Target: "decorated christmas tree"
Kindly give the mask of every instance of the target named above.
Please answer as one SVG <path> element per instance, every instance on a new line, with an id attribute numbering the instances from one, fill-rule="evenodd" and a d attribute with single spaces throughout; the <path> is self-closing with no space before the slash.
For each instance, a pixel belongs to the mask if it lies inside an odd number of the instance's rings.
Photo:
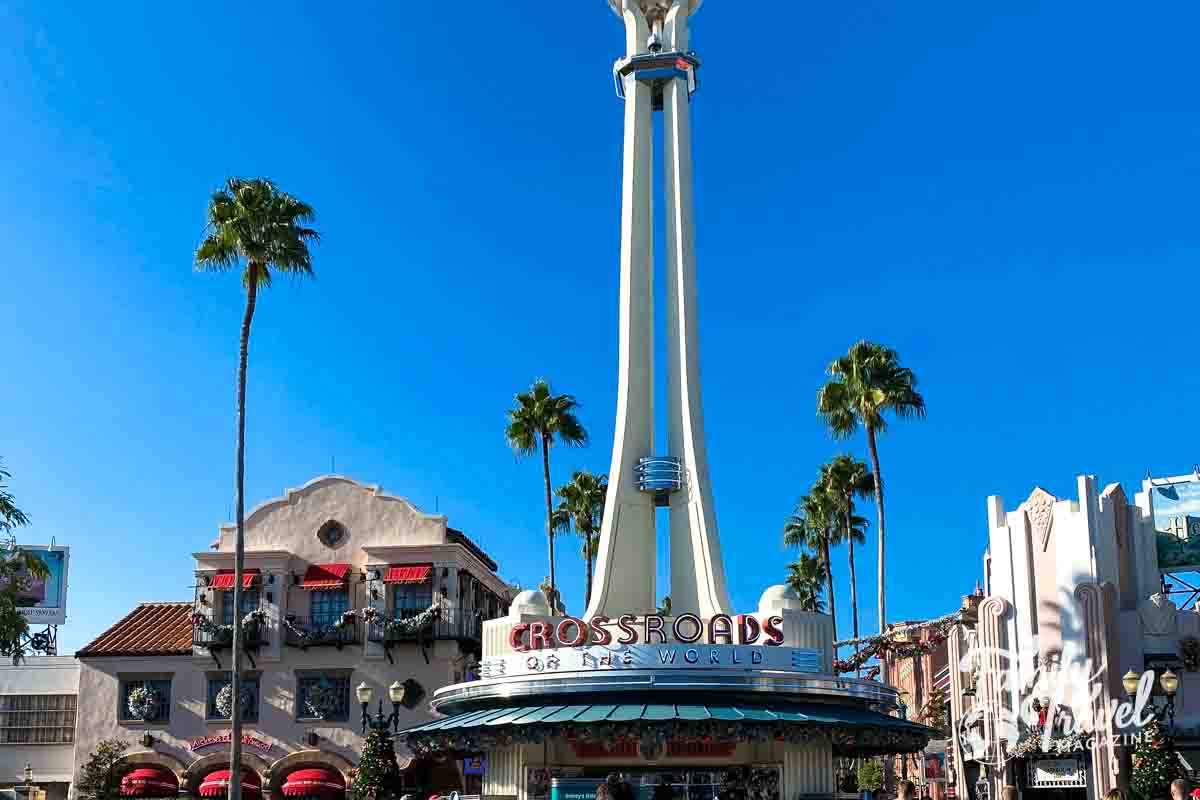
<path id="1" fill-rule="evenodd" d="M 1163 732 L 1159 720 L 1152 720 L 1141 729 L 1141 738 L 1132 755 L 1133 770 L 1131 780 L 1132 789 L 1144 800 L 1157 800 L 1169 797 L 1171 781 L 1182 776 L 1180 762 L 1172 742 Z"/>
<path id="2" fill-rule="evenodd" d="M 374 798 L 381 800 L 396 796 L 400 787 L 400 775 L 392 740 L 387 730 L 380 730 L 372 727 L 365 739 L 361 758 L 350 788 L 353 796 L 359 800 Z"/>

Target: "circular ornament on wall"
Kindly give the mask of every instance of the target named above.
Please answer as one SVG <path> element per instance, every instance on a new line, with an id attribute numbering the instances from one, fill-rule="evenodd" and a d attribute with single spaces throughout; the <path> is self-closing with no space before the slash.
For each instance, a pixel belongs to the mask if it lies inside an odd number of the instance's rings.
<path id="1" fill-rule="evenodd" d="M 346 529 L 340 523 L 335 520 L 329 520 L 320 527 L 317 533 L 318 538 L 324 546 L 331 548 L 336 548 L 343 544 L 347 537 Z"/>

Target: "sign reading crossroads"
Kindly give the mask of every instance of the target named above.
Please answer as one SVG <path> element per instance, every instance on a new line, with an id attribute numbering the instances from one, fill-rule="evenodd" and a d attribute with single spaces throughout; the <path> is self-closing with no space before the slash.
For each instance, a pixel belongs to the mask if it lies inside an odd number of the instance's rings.
<path id="1" fill-rule="evenodd" d="M 612 670 L 667 670 L 671 669 L 741 671 L 766 671 L 820 673 L 823 667 L 821 652 L 816 649 L 767 646 L 711 645 L 685 645 L 677 644 L 655 645 L 633 644 L 604 646 L 598 645 L 528 651 L 507 656 L 486 658 L 480 664 L 480 677 L 486 679 L 523 675 Z"/>

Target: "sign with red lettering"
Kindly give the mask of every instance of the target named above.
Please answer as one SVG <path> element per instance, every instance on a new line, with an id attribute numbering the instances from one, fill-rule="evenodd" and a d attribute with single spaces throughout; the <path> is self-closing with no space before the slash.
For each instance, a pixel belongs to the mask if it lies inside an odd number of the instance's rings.
<path id="1" fill-rule="evenodd" d="M 196 738 L 189 741 L 189 750 L 195 751 L 209 747 L 220 745 L 229 745 L 231 741 L 231 732 L 225 732 Z M 269 741 L 250 734 L 242 734 L 242 746 L 257 750 L 263 753 L 267 753 L 271 751 L 274 745 Z"/>
<path id="2" fill-rule="evenodd" d="M 515 653 L 564 647 L 652 644 L 761 645 L 773 647 L 783 646 L 783 616 L 770 616 L 760 621 L 756 616 L 718 614 L 706 621 L 694 613 L 684 613 L 672 619 L 670 626 L 663 615 L 652 614 L 641 617 L 629 613 L 613 619 L 599 614 L 588 622 L 574 617 L 564 617 L 557 621 L 538 621 L 513 625 L 509 633 L 509 643 Z"/>

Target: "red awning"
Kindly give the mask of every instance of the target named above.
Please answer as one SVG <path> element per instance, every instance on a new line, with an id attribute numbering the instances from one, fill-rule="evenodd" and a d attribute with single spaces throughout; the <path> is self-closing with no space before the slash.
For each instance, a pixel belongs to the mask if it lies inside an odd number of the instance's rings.
<path id="1" fill-rule="evenodd" d="M 150 767 L 141 767 L 133 770 L 122 778 L 120 791 L 121 795 L 128 797 L 175 797 L 178 792 L 178 782 L 176 776 L 166 769 Z"/>
<path id="2" fill-rule="evenodd" d="M 235 571 L 231 569 L 218 570 L 211 583 L 211 588 L 218 590 L 232 590 L 234 587 Z M 261 576 L 259 569 L 243 569 L 243 588 L 249 588 L 257 582 Z"/>
<path id="3" fill-rule="evenodd" d="M 426 582 L 429 578 L 432 571 L 432 565 L 428 564 L 421 565 L 392 565 L 387 568 L 384 577 L 384 583 L 391 584 L 417 584 Z"/>
<path id="4" fill-rule="evenodd" d="M 200 785 L 198 792 L 201 797 L 226 797 L 230 781 L 230 770 L 224 769 L 208 773 Z M 261 793 L 261 780 L 255 773 L 249 770 L 243 770 L 241 784 L 243 793 L 253 794 L 257 795 Z"/>
<path id="5" fill-rule="evenodd" d="M 346 584 L 351 568 L 351 564 L 324 564 L 320 565 L 311 565 L 307 570 L 300 586 L 305 589 L 332 589 L 341 588 Z"/>
<path id="6" fill-rule="evenodd" d="M 342 795 L 345 790 L 345 784 L 341 775 L 334 771 L 321 768 L 307 768 L 295 771 L 288 775 L 282 787 L 282 794 L 290 797 Z"/>

